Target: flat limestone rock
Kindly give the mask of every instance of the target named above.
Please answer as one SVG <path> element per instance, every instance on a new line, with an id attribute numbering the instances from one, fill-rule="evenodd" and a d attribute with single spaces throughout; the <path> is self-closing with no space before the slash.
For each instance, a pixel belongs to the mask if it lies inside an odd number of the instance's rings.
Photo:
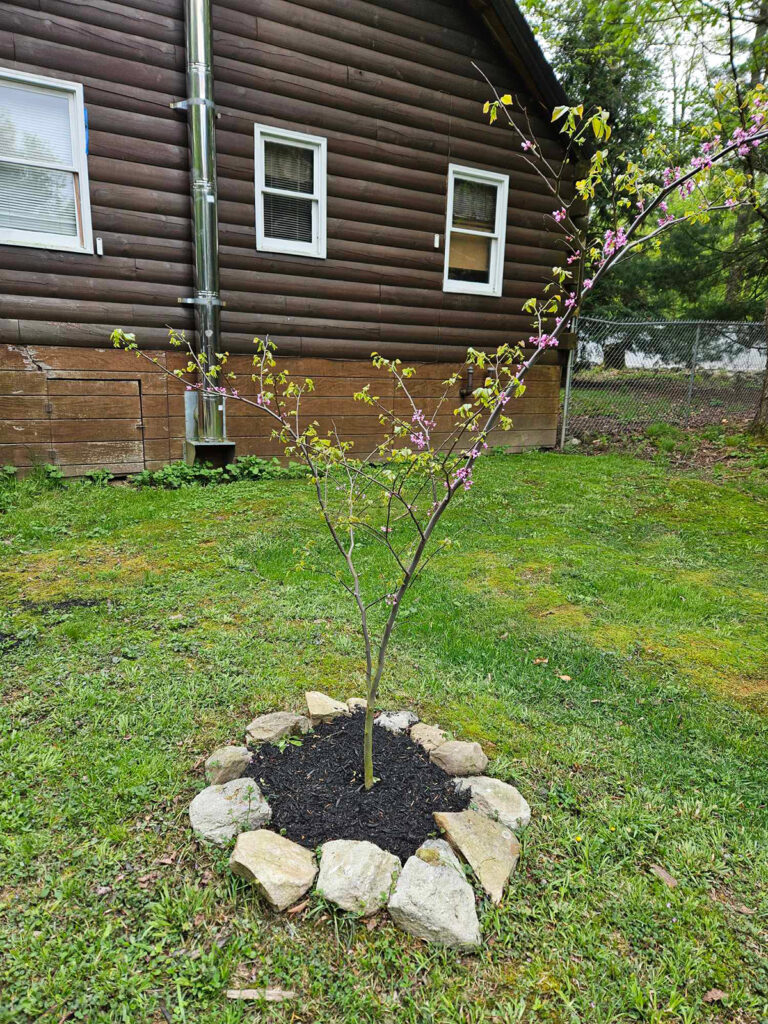
<path id="1" fill-rule="evenodd" d="M 249 778 L 238 778 L 219 785 L 212 785 L 201 791 L 192 801 L 189 808 L 190 822 L 194 833 L 199 838 L 222 846 L 239 833 L 249 829 L 258 828 L 270 821 L 271 811 L 256 782 Z"/>
<path id="2" fill-rule="evenodd" d="M 430 751 L 430 759 L 448 774 L 456 776 L 468 776 L 482 774 L 488 764 L 488 760 L 479 743 L 464 741 L 448 741 Z"/>
<path id="3" fill-rule="evenodd" d="M 205 772 L 208 782 L 213 785 L 220 785 L 234 779 L 240 778 L 251 761 L 252 755 L 245 746 L 224 746 L 214 751 L 205 762 Z"/>
<path id="4" fill-rule="evenodd" d="M 346 910 L 367 916 L 377 912 L 388 900 L 394 883 L 401 870 L 401 860 L 394 855 L 367 841 L 335 840 L 323 843 L 317 885 L 317 890 L 331 902 Z"/>
<path id="5" fill-rule="evenodd" d="M 366 710 L 368 705 L 366 698 L 355 697 L 347 699 L 347 705 L 351 713 L 361 710 Z"/>
<path id="6" fill-rule="evenodd" d="M 280 911 L 285 909 L 298 900 L 310 889 L 317 874 L 317 865 L 311 851 L 274 832 L 261 829 L 256 831 L 243 832 L 238 838 L 229 863 L 233 873 L 252 882 L 274 908 Z"/>
<path id="7" fill-rule="evenodd" d="M 458 793 L 469 789 L 472 803 L 482 813 L 506 826 L 514 831 L 523 829 L 529 824 L 531 816 L 530 806 L 516 788 L 500 780 L 484 776 L 472 776 L 465 778 L 457 779 L 455 783 Z"/>
<path id="8" fill-rule="evenodd" d="M 442 840 L 429 840 L 420 847 L 416 854 L 408 859 L 399 877 L 388 907 L 389 913 L 397 927 L 418 938 L 456 948 L 470 950 L 480 946 L 481 935 L 473 890 L 465 878 L 459 863 L 447 843 Z"/>
<path id="9" fill-rule="evenodd" d="M 451 845 L 468 861 L 480 883 L 495 904 L 501 903 L 504 888 L 519 859 L 520 846 L 510 829 L 473 810 L 467 810 L 460 812 L 434 812 L 435 822 L 446 834 Z"/>
<path id="10" fill-rule="evenodd" d="M 308 691 L 305 695 L 309 716 L 313 725 L 332 721 L 336 717 L 350 714 L 350 710 L 347 704 L 336 700 L 318 691 Z"/>
<path id="11" fill-rule="evenodd" d="M 288 712 L 274 712 L 256 717 L 246 728 L 246 741 L 255 745 L 266 743 L 276 743 L 286 737 L 309 732 L 313 725 L 306 716 Z"/>
<path id="12" fill-rule="evenodd" d="M 448 740 L 447 734 L 438 727 L 422 723 L 418 723 L 413 725 L 410 731 L 410 738 L 428 752 L 446 743 Z"/>
<path id="13" fill-rule="evenodd" d="M 396 734 L 406 732 L 419 721 L 418 716 L 413 712 L 407 710 L 397 711 L 392 711 L 382 712 L 374 721 L 375 725 Z"/>

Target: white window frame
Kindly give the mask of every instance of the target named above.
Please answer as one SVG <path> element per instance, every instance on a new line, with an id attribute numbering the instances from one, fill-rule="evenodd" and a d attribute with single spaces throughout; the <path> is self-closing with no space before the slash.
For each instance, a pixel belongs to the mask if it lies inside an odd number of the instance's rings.
<path id="1" fill-rule="evenodd" d="M 453 293 L 498 296 L 502 295 L 504 265 L 504 252 L 508 201 L 509 179 L 508 175 L 451 163 L 448 169 L 443 291 Z M 493 232 L 487 232 L 471 229 L 452 227 L 453 215 L 454 186 L 457 178 L 493 185 L 497 188 L 496 219 Z M 489 271 L 488 283 L 453 280 L 449 278 L 450 243 L 452 234 L 475 235 L 491 239 Z"/>
<path id="2" fill-rule="evenodd" d="M 90 254 L 94 253 L 89 190 L 89 182 L 86 147 L 85 114 L 83 88 L 80 83 L 67 81 L 0 68 L 0 82 L 10 81 L 34 91 L 56 91 L 67 95 L 69 102 L 70 126 L 73 164 L 25 159 L 0 155 L 0 163 L 32 166 L 70 172 L 74 175 L 76 212 L 78 227 L 78 238 L 35 231 L 0 227 L 0 244 Z"/>
<path id="3" fill-rule="evenodd" d="M 254 130 L 255 206 L 256 248 L 260 251 L 282 253 L 325 259 L 327 251 L 327 138 L 264 125 L 256 124 Z M 314 193 L 302 193 L 265 186 L 265 143 L 269 141 L 282 142 L 311 150 L 314 155 Z M 312 242 L 273 238 L 264 234 L 264 193 L 312 200 Z"/>

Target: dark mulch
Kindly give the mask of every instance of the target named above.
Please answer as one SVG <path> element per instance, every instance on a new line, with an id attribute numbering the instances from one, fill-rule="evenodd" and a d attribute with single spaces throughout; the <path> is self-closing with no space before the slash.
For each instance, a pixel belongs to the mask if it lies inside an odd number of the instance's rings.
<path id="1" fill-rule="evenodd" d="M 469 794 L 456 794 L 451 777 L 431 762 L 423 750 L 403 734 L 396 735 L 374 726 L 374 774 L 381 779 L 366 793 L 363 784 L 362 753 L 364 714 L 360 712 L 315 728 L 314 733 L 302 738 L 300 747 L 289 743 L 283 750 L 269 743 L 257 748 L 247 774 L 257 780 L 273 812 L 270 828 L 311 849 L 331 839 L 368 840 L 406 860 L 436 828 L 431 812 L 438 810 L 461 811 L 469 805 Z"/>

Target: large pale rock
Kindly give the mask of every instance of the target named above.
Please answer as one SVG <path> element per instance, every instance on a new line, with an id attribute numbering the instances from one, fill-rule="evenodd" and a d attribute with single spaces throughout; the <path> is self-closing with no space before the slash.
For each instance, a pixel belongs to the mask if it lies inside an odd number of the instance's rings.
<path id="1" fill-rule="evenodd" d="M 245 746 L 224 746 L 214 751 L 205 762 L 205 772 L 208 782 L 213 785 L 220 785 L 234 779 L 240 778 L 251 761 L 252 755 Z"/>
<path id="2" fill-rule="evenodd" d="M 418 938 L 460 949 L 474 949 L 480 945 L 481 937 L 473 890 L 465 878 L 457 860 L 447 843 L 441 840 L 428 840 L 406 863 L 399 877 L 388 907 L 392 919 L 399 928 Z"/>
<path id="3" fill-rule="evenodd" d="M 456 776 L 467 776 L 481 774 L 487 766 L 488 760 L 479 743 L 463 741 L 448 741 L 430 751 L 430 759 L 447 773 Z"/>
<path id="4" fill-rule="evenodd" d="M 274 712 L 256 717 L 246 728 L 246 740 L 251 744 L 276 743 L 286 737 L 310 732 L 313 725 L 306 716 L 288 712 Z"/>
<path id="5" fill-rule="evenodd" d="M 401 870 L 401 863 L 398 857 L 367 841 L 335 840 L 323 844 L 317 888 L 328 900 L 345 910 L 367 916 L 377 912 L 388 900 L 394 883 Z"/>
<path id="6" fill-rule="evenodd" d="M 347 704 L 336 700 L 318 691 L 308 691 L 305 695 L 309 716 L 313 724 L 329 722 L 338 716 L 351 714 Z"/>
<path id="7" fill-rule="evenodd" d="M 514 831 L 523 829 L 529 824 L 531 815 L 530 806 L 516 788 L 500 780 L 484 776 L 471 776 L 455 780 L 456 789 L 460 792 L 470 790 L 471 804 L 482 813 L 496 820 Z"/>
<path id="8" fill-rule="evenodd" d="M 452 846 L 468 861 L 481 885 L 496 904 L 501 902 L 504 888 L 519 859 L 520 846 L 510 829 L 473 810 L 466 810 L 461 812 L 434 812 L 433 816 L 437 825 L 445 832 Z"/>
<path id="9" fill-rule="evenodd" d="M 249 778 L 238 778 L 220 785 L 211 785 L 199 793 L 190 804 L 189 815 L 192 828 L 197 837 L 221 846 L 240 832 L 250 829 L 259 828 L 271 819 L 271 811 L 256 782 Z"/>
<path id="10" fill-rule="evenodd" d="M 383 712 L 375 719 L 374 724 L 393 733 L 405 733 L 415 724 L 419 721 L 418 716 L 413 712 L 406 710 L 400 711 L 391 711 Z"/>
<path id="11" fill-rule="evenodd" d="M 243 832 L 239 837 L 229 862 L 231 870 L 237 875 L 251 881 L 275 909 L 284 910 L 299 899 L 310 889 L 317 873 L 317 866 L 312 852 L 276 833 L 266 830 Z"/>
<path id="12" fill-rule="evenodd" d="M 447 734 L 438 727 L 422 723 L 418 723 L 413 725 L 410 731 L 410 738 L 428 752 L 446 743 L 448 739 Z"/>

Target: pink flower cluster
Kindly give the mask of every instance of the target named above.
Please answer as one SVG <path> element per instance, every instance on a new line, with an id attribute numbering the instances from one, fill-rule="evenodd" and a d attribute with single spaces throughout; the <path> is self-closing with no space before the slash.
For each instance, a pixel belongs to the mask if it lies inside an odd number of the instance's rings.
<path id="1" fill-rule="evenodd" d="M 674 215 L 669 212 L 668 205 L 664 200 L 659 204 L 659 208 L 662 212 L 663 216 L 658 218 L 658 223 L 659 227 L 663 227 L 670 223 L 672 223 L 675 219 Z"/>
<path id="2" fill-rule="evenodd" d="M 410 435 L 410 440 L 413 445 L 420 450 L 424 450 L 428 446 L 430 438 L 430 430 L 435 427 L 435 421 L 427 418 L 421 409 L 417 409 L 412 416 L 412 422 L 416 428 Z"/>
<path id="3" fill-rule="evenodd" d="M 549 347 L 557 347 L 558 343 L 558 339 L 547 333 L 542 333 L 540 336 L 529 336 L 529 345 L 533 347 L 541 349 Z"/>
<path id="4" fill-rule="evenodd" d="M 202 382 L 187 384 L 185 389 L 186 391 L 201 390 L 206 394 L 211 394 L 213 393 L 236 398 L 238 397 L 238 391 L 233 389 L 229 389 L 223 386 L 204 385 Z"/>
<path id="5" fill-rule="evenodd" d="M 473 485 L 473 473 L 472 466 L 459 466 L 453 473 L 451 479 L 451 489 L 461 486 L 467 492 Z M 446 488 L 449 486 L 446 483 Z"/>
<path id="6" fill-rule="evenodd" d="M 611 229 L 606 230 L 604 237 L 603 252 L 606 257 L 612 255 L 627 244 L 627 237 L 624 227 L 619 227 L 615 232 Z"/>

